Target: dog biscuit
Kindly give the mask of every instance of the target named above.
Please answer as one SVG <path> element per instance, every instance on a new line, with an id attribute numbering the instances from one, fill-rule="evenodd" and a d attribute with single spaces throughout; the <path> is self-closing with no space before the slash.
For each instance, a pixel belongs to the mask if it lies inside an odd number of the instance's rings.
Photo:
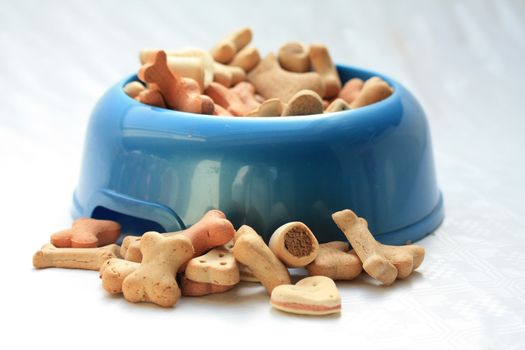
<path id="1" fill-rule="evenodd" d="M 315 236 L 309 228 L 303 222 L 291 222 L 283 225 L 276 229 L 272 235 L 269 242 L 269 247 L 276 256 L 288 267 L 304 267 L 313 261 L 316 257 L 319 249 L 319 245 Z"/>
<path id="2" fill-rule="evenodd" d="M 96 248 L 58 248 L 53 245 L 48 243 L 33 255 L 33 266 L 38 269 L 51 267 L 93 270 L 99 270 L 102 264 L 109 259 L 119 257 L 119 246 L 112 244 Z"/>
<path id="3" fill-rule="evenodd" d="M 280 64 L 285 70 L 298 73 L 304 73 L 310 71 L 310 64 L 309 51 L 308 47 L 303 44 L 299 42 L 288 42 L 279 49 L 278 55 L 278 59 Z"/>
<path id="4" fill-rule="evenodd" d="M 310 276 L 320 275 L 328 277 L 334 280 L 352 280 L 360 274 L 362 270 L 362 264 L 358 256 L 353 250 L 349 252 L 349 244 L 346 242 L 338 241 L 328 242 L 329 243 L 320 244 L 318 254 L 314 261 L 310 263 L 307 267 Z"/>
<path id="5" fill-rule="evenodd" d="M 81 218 L 74 221 L 71 228 L 56 233 L 52 235 L 50 241 L 55 247 L 62 248 L 72 247 L 73 248 L 92 248 L 115 243 L 120 236 L 121 226 L 116 222 L 108 220 L 100 220 L 89 218 Z"/>

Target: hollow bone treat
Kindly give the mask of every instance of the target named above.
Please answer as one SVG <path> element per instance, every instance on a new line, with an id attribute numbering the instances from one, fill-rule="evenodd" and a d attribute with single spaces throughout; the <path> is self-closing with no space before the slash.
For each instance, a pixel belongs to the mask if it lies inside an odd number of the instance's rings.
<path id="1" fill-rule="evenodd" d="M 139 93 L 135 98 L 138 101 L 145 104 L 161 108 L 166 108 L 166 103 L 165 105 L 164 99 L 162 95 L 158 90 L 152 89 L 146 89 Z"/>
<path id="2" fill-rule="evenodd" d="M 287 269 L 264 242 L 262 238 L 249 226 L 244 225 L 239 228 L 234 239 L 235 243 L 233 249 L 233 253 L 236 260 L 249 267 L 255 276 L 264 286 L 270 295 L 275 287 L 282 284 L 290 284 L 290 277 Z"/>
<path id="3" fill-rule="evenodd" d="M 92 248 L 111 244 L 116 242 L 120 235 L 121 227 L 117 222 L 108 220 L 100 220 L 88 218 L 81 218 L 74 221 L 71 228 L 56 233 L 52 235 L 50 241 L 55 247 L 64 248 L 68 247 L 79 248 Z"/>
<path id="4" fill-rule="evenodd" d="M 288 42 L 279 49 L 278 55 L 278 59 L 281 66 L 286 70 L 293 72 L 302 73 L 310 71 L 310 65 L 309 50 L 304 44 L 297 42 Z"/>
<path id="5" fill-rule="evenodd" d="M 250 28 L 243 28 L 231 34 L 217 43 L 211 50 L 211 54 L 216 61 L 221 63 L 226 64 L 233 60 L 236 53 L 246 46 L 252 39 L 252 32 Z"/>
<path id="6" fill-rule="evenodd" d="M 282 69 L 279 64 L 274 54 L 268 54 L 248 75 L 248 79 L 255 87 L 258 93 L 267 99 L 274 98 L 278 98 L 286 104 L 298 91 L 306 89 L 313 90 L 321 96 L 324 96 L 324 88 L 320 75 L 315 72 L 301 73 L 290 72 Z"/>
<path id="7" fill-rule="evenodd" d="M 352 210 L 346 209 L 332 214 L 332 218 L 345 235 L 363 263 L 363 268 L 369 275 L 387 285 L 392 284 L 396 278 L 402 279 L 407 277 L 411 274 L 413 270 L 420 266 L 424 258 L 425 252 L 424 248 L 416 245 L 398 246 L 390 246 L 381 244 L 376 241 L 368 229 L 368 225 L 365 219 L 358 217 Z"/>
<path id="8" fill-rule="evenodd" d="M 360 274 L 362 270 L 362 264 L 358 256 L 353 250 L 349 252 L 349 245 L 347 242 L 337 241 L 333 241 L 324 244 L 320 244 L 318 254 L 315 260 L 306 267 L 310 276 L 319 275 L 328 277 L 334 280 L 352 280 Z"/>
<path id="9" fill-rule="evenodd" d="M 341 89 L 341 83 L 339 75 L 326 47 L 326 46 L 320 44 L 310 45 L 309 55 L 311 64 L 314 71 L 318 72 L 322 79 L 325 89 L 325 93 L 323 97 L 328 98 L 336 97 Z"/>
<path id="10" fill-rule="evenodd" d="M 185 276 L 194 282 L 209 283 L 217 285 L 225 285 L 229 286 L 237 284 L 240 280 L 239 271 L 236 261 L 232 253 L 222 246 L 211 250 L 204 255 L 191 259 L 188 263 L 185 270 Z"/>
<path id="11" fill-rule="evenodd" d="M 231 222 L 227 220 L 223 212 L 216 210 L 210 210 L 196 223 L 187 229 L 182 231 L 172 232 L 161 234 L 168 237 L 179 233 L 189 238 L 194 246 L 195 256 L 199 256 L 203 254 L 208 250 L 214 247 L 222 245 L 228 242 L 233 238 L 235 231 Z M 138 262 L 142 261 L 142 255 L 140 247 L 140 237 L 132 236 L 126 236 L 122 243 L 121 254 L 126 260 Z"/>
<path id="12" fill-rule="evenodd" d="M 103 288 L 108 292 L 112 294 L 122 293 L 122 284 L 124 280 L 128 275 L 137 270 L 140 265 L 140 263 L 125 260 L 117 258 L 112 258 L 105 261 L 100 268 L 99 272 L 102 283 Z"/>
<path id="13" fill-rule="evenodd" d="M 112 244 L 96 248 L 58 248 L 53 245 L 48 243 L 33 255 L 33 266 L 38 269 L 51 267 L 93 270 L 99 270 L 102 264 L 109 259 L 118 257 L 119 246 Z"/>
<path id="14" fill-rule="evenodd" d="M 315 92 L 310 90 L 301 90 L 294 95 L 290 100 L 283 111 L 282 116 L 295 116 L 304 115 L 323 114 L 323 101 L 319 95 Z"/>
<path id="15" fill-rule="evenodd" d="M 167 62 L 167 57 L 165 51 L 158 51 L 152 60 L 141 67 L 138 74 L 139 78 L 143 81 L 154 84 L 160 91 L 168 107 L 176 110 L 193 113 L 212 114 L 214 105 L 210 98 L 200 95 L 200 90 L 198 84 L 193 80 L 186 78 L 182 78 L 173 74 L 168 67 Z"/>
<path id="16" fill-rule="evenodd" d="M 237 53 L 229 65 L 238 67 L 242 68 L 246 72 L 250 72 L 260 61 L 260 55 L 258 49 L 254 47 L 245 47 Z"/>
<path id="17" fill-rule="evenodd" d="M 222 293 L 230 290 L 236 286 L 234 285 L 218 285 L 210 283 L 206 283 L 196 282 L 189 279 L 184 275 L 181 280 L 181 290 L 183 296 L 201 296 L 211 294 Z"/>
<path id="18" fill-rule="evenodd" d="M 247 116 L 254 117 L 276 117 L 281 116 L 284 110 L 284 106 L 280 99 L 276 98 L 272 98 L 265 101 L 257 108 L 249 112 Z"/>
<path id="19" fill-rule="evenodd" d="M 241 99 L 238 94 L 219 83 L 214 82 L 209 85 L 205 92 L 215 103 L 219 105 L 225 109 L 229 112 L 236 116 L 243 116 L 249 113 L 249 108 L 245 105 Z"/>
<path id="20" fill-rule="evenodd" d="M 393 88 L 388 85 L 385 81 L 378 77 L 372 77 L 365 82 L 360 92 L 354 100 L 350 105 L 351 108 L 354 109 L 369 105 L 380 101 L 390 96 L 394 92 Z"/>
<path id="21" fill-rule="evenodd" d="M 141 244 L 141 250 L 143 254 L 143 259 L 139 267 L 125 278 L 122 285 L 122 289 L 125 299 L 131 302 L 151 302 L 163 307 L 170 307 L 176 304 L 181 294 L 175 277 L 178 269 L 192 257 L 194 252 L 191 241 L 185 235 L 176 235 L 168 237 L 164 237 L 158 233 L 148 232 L 142 237 Z"/>
<path id="22" fill-rule="evenodd" d="M 224 65 L 219 63 L 215 62 L 213 66 L 214 67 L 213 80 L 227 87 L 234 85 L 242 81 L 246 80 L 246 74 L 244 70 L 240 67 Z"/>
<path id="23" fill-rule="evenodd" d="M 256 98 L 255 91 L 255 87 L 251 83 L 243 81 L 244 82 L 240 82 L 230 89 L 238 95 L 242 102 L 250 111 L 258 108 L 261 104 Z"/>
<path id="24" fill-rule="evenodd" d="M 345 83 L 343 87 L 339 93 L 338 97 L 344 100 L 349 104 L 352 103 L 359 94 L 363 86 L 364 82 L 362 79 L 358 78 L 353 78 L 351 79 Z"/>
<path id="25" fill-rule="evenodd" d="M 285 224 L 278 228 L 276 230 L 272 235 L 269 242 L 269 247 L 276 256 L 288 267 L 302 267 L 307 265 L 313 261 L 316 257 L 319 249 L 319 244 L 315 236 L 309 228 L 303 222 L 291 222 Z"/>
<path id="26" fill-rule="evenodd" d="M 133 81 L 128 83 L 124 86 L 123 90 L 129 97 L 134 98 L 138 96 L 141 92 L 145 90 L 145 86 L 141 83 L 137 81 Z"/>
<path id="27" fill-rule="evenodd" d="M 294 285 L 281 285 L 277 287 L 272 291 L 270 301 L 272 306 L 283 311 L 297 314 L 312 315 L 326 315 L 340 312 L 341 308 L 341 299 L 336 285 L 332 279 L 324 276 L 314 276 L 302 279 Z"/>
<path id="28" fill-rule="evenodd" d="M 337 98 L 328 105 L 324 111 L 324 113 L 330 113 L 342 111 L 351 109 L 350 108 L 350 107 L 346 101 L 340 98 Z"/>

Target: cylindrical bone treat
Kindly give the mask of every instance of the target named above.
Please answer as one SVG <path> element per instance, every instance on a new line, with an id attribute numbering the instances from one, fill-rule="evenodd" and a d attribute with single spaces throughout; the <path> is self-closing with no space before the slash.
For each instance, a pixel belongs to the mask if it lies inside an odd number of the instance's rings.
<path id="1" fill-rule="evenodd" d="M 303 222 L 290 222 L 279 227 L 273 234 L 269 242 L 269 247 L 276 256 L 289 267 L 302 267 L 307 265 L 313 261 L 317 256 L 319 244 L 315 236 L 309 228 Z"/>
<path id="2" fill-rule="evenodd" d="M 242 68 L 246 72 L 248 72 L 254 68 L 260 61 L 260 55 L 258 49 L 254 47 L 245 47 L 240 51 L 236 54 L 233 60 L 229 65 Z"/>
<path id="3" fill-rule="evenodd" d="M 309 71 L 310 67 L 309 49 L 303 44 L 298 42 L 288 42 L 279 49 L 278 55 L 278 59 L 281 67 L 289 71 L 300 73 L 303 73 Z"/>
<path id="4" fill-rule="evenodd" d="M 152 89 L 145 89 L 136 96 L 135 99 L 140 102 L 151 106 L 155 106 L 161 108 L 166 108 L 166 103 L 165 105 L 164 99 L 162 95 L 158 90 Z"/>
<path id="5" fill-rule="evenodd" d="M 234 58 L 235 54 L 247 45 L 251 41 L 252 37 L 252 32 L 250 28 L 242 28 L 223 39 L 219 42 L 212 48 L 211 53 L 214 59 L 218 62 L 226 64 L 230 62 Z"/>
<path id="6" fill-rule="evenodd" d="M 332 61 L 327 48 L 323 45 L 319 44 L 315 44 L 310 46 L 309 56 L 312 67 L 322 78 L 325 90 L 325 93 L 323 97 L 328 98 L 336 97 L 341 89 L 341 82 L 336 68 Z"/>
<path id="7" fill-rule="evenodd" d="M 141 83 L 137 81 L 132 81 L 124 86 L 123 90 L 129 97 L 133 98 L 137 97 L 140 93 L 146 89 L 144 85 Z"/>

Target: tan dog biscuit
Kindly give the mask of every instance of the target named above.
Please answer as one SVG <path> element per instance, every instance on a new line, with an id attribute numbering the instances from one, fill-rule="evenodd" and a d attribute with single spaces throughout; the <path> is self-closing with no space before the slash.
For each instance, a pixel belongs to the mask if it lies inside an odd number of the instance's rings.
<path id="1" fill-rule="evenodd" d="M 425 252 L 424 248 L 416 245 L 398 246 L 390 246 L 381 244 L 376 241 L 368 229 L 367 221 L 357 216 L 353 211 L 346 209 L 333 214 L 332 218 L 348 239 L 360 259 L 363 263 L 363 268 L 369 275 L 387 285 L 392 284 L 396 278 L 402 279 L 407 277 L 411 274 L 413 270 L 420 266 L 424 258 Z"/>
<path id="2" fill-rule="evenodd" d="M 309 49 L 303 44 L 299 42 L 288 42 L 279 49 L 278 55 L 278 59 L 281 66 L 286 70 L 293 72 L 302 73 L 310 71 L 310 66 Z"/>
<path id="3" fill-rule="evenodd" d="M 189 279 L 184 275 L 181 280 L 181 290 L 183 296 L 202 296 L 210 294 L 222 293 L 231 290 L 236 285 L 218 285 L 210 283 L 206 283 L 196 282 Z"/>
<path id="4" fill-rule="evenodd" d="M 247 116 L 254 117 L 278 117 L 282 115 L 284 108 L 284 104 L 277 98 L 272 98 L 265 101 L 256 108 L 248 113 Z"/>
<path id="5" fill-rule="evenodd" d="M 214 112 L 213 115 L 220 116 L 232 116 L 234 115 L 221 106 L 217 104 L 215 104 Z"/>
<path id="6" fill-rule="evenodd" d="M 348 110 L 350 109 L 350 107 L 346 101 L 340 98 L 338 98 L 334 100 L 325 108 L 324 113 L 330 113 Z"/>
<path id="7" fill-rule="evenodd" d="M 220 41 L 211 49 L 211 53 L 214 59 L 218 62 L 225 64 L 229 63 L 234 57 L 236 53 L 246 46 L 252 39 L 252 33 L 251 29 L 246 27 L 247 28 L 242 28 L 231 34 L 226 37 Z"/>
<path id="8" fill-rule="evenodd" d="M 334 241 L 318 245 L 319 249 L 318 254 L 315 260 L 306 267 L 310 276 L 320 275 L 328 277 L 334 280 L 352 280 L 360 274 L 362 270 L 362 264 L 358 256 L 353 250 L 349 252 L 349 244 L 341 241 Z"/>
<path id="9" fill-rule="evenodd" d="M 283 111 L 282 116 L 297 116 L 304 115 L 323 114 L 323 101 L 319 95 L 315 92 L 310 90 L 301 90 L 294 95 L 290 100 Z"/>
<path id="10" fill-rule="evenodd" d="M 346 101 L 348 104 L 352 103 L 359 94 L 364 84 L 363 80 L 359 78 L 353 78 L 351 79 L 345 83 L 343 87 L 339 93 L 338 97 Z"/>
<path id="11" fill-rule="evenodd" d="M 312 315 L 326 315 L 340 312 L 341 308 L 341 299 L 337 288 L 333 280 L 324 276 L 306 277 L 294 285 L 281 285 L 275 288 L 271 294 L 271 305 L 276 308 L 283 311 L 297 314 Z"/>
<path id="12" fill-rule="evenodd" d="M 119 246 L 115 244 L 112 244 L 96 248 L 58 248 L 48 243 L 33 255 L 33 266 L 38 269 L 52 267 L 78 269 L 95 270 L 99 270 L 102 264 L 109 259 L 119 257 Z"/>
<path id="13" fill-rule="evenodd" d="M 275 287 L 282 284 L 290 284 L 290 278 L 288 270 L 273 253 L 260 236 L 249 226 L 243 225 L 237 232 L 234 239 L 235 243 L 233 249 L 233 253 L 236 260 L 249 267 L 255 276 L 264 286 L 269 294 L 270 294 Z"/>
<path id="14" fill-rule="evenodd" d="M 194 247 L 195 252 L 195 256 L 201 255 L 210 249 L 224 244 L 231 240 L 236 232 L 233 226 L 226 218 L 223 212 L 216 210 L 210 210 L 196 223 L 187 229 L 182 231 L 163 233 L 162 235 L 166 237 L 180 233 L 188 237 L 191 241 Z M 127 260 L 138 262 L 142 261 L 142 255 L 140 247 L 140 237 L 132 236 L 126 236 L 122 242 L 121 255 Z"/>
<path id="15" fill-rule="evenodd" d="M 103 288 L 109 293 L 114 294 L 122 293 L 122 284 L 124 280 L 128 275 L 137 270 L 140 265 L 140 263 L 125 260 L 117 258 L 112 258 L 105 261 L 102 265 L 99 271 L 100 277 L 102 281 Z"/>
<path id="16" fill-rule="evenodd" d="M 313 261 L 316 257 L 319 249 L 319 244 L 315 236 L 309 228 L 303 222 L 291 222 L 281 226 L 275 230 L 270 239 L 269 243 L 269 247 L 276 256 L 288 267 L 302 267 L 307 265 Z"/>
<path id="17" fill-rule="evenodd" d="M 218 285 L 234 285 L 240 282 L 239 270 L 233 254 L 223 247 L 219 247 L 211 250 L 204 255 L 191 259 L 188 263 L 185 270 L 185 277 L 195 282 L 208 283 Z"/>
<path id="18" fill-rule="evenodd" d="M 177 270 L 193 256 L 194 252 L 191 241 L 185 235 L 176 235 L 165 237 L 157 233 L 149 232 L 142 237 L 140 244 L 143 257 L 142 261 L 139 267 L 125 278 L 122 285 L 122 289 L 125 299 L 131 302 L 151 302 L 163 307 L 170 307 L 177 303 L 180 297 L 181 293 L 175 278 Z"/>
<path id="19" fill-rule="evenodd" d="M 246 73 L 242 68 L 238 67 L 225 65 L 215 62 L 214 64 L 214 68 L 213 81 L 217 82 L 227 87 L 238 84 L 240 82 L 246 80 Z"/>
<path id="20" fill-rule="evenodd" d="M 108 220 L 100 220 L 89 218 L 81 218 L 74 221 L 71 228 L 69 229 L 58 232 L 52 235 L 50 241 L 55 247 L 64 248 L 70 247 L 77 248 L 92 248 L 111 244 L 116 242 L 120 235 L 121 227 L 117 222 Z"/>
<path id="21" fill-rule="evenodd" d="M 238 67 L 242 68 L 246 72 L 251 71 L 260 61 L 260 55 L 258 49 L 254 47 L 245 47 L 236 54 L 232 61 L 229 65 Z"/>
<path id="22" fill-rule="evenodd" d="M 162 95 L 158 90 L 150 89 L 145 89 L 136 96 L 135 99 L 140 102 L 148 105 L 157 107 L 162 108 L 166 108 L 166 103 L 165 105 L 164 99 Z"/>
<path id="23" fill-rule="evenodd" d="M 141 67 L 138 73 L 139 78 L 145 82 L 153 84 L 161 93 L 167 106 L 172 109 L 186 112 L 202 114 L 213 114 L 214 103 L 208 97 L 200 95 L 200 87 L 194 80 L 187 78 L 180 77 L 172 73 L 168 66 L 166 53 L 163 51 L 157 51 L 154 55 L 153 59 Z"/>
<path id="24" fill-rule="evenodd" d="M 380 101 L 385 99 L 390 96 L 394 92 L 393 88 L 388 85 L 385 81 L 378 77 L 372 77 L 365 82 L 360 92 L 354 100 L 350 105 L 351 108 L 354 109 L 366 106 Z"/>
<path id="25" fill-rule="evenodd" d="M 286 103 L 298 92 L 305 89 L 314 91 L 324 97 L 324 87 L 320 75 L 314 72 L 300 73 L 290 72 L 282 69 L 274 54 L 268 54 L 248 75 L 248 79 L 255 87 L 258 93 L 267 99 L 273 98 L 277 98 Z"/>
<path id="26" fill-rule="evenodd" d="M 326 46 L 320 44 L 310 45 L 309 55 L 312 68 L 321 76 L 324 86 L 324 91 L 325 93 L 323 97 L 328 98 L 336 97 L 341 89 L 341 82 L 336 68 L 332 61 Z"/>
<path id="27" fill-rule="evenodd" d="M 134 98 L 138 96 L 141 92 L 145 90 L 145 86 L 141 83 L 137 81 L 133 81 L 128 83 L 124 86 L 123 90 L 129 97 Z"/>
<path id="28" fill-rule="evenodd" d="M 249 268 L 249 267 L 237 261 L 236 261 L 239 272 L 240 277 L 240 281 L 249 282 L 260 282 Z M 229 252 L 233 254 L 233 251 L 234 243 L 232 239 L 231 241 L 222 246 L 225 249 Z"/>

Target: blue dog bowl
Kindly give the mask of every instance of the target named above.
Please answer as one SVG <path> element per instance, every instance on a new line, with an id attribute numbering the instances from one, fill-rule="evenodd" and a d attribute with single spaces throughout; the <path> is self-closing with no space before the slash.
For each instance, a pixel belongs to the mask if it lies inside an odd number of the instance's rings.
<path id="1" fill-rule="evenodd" d="M 429 129 L 424 112 L 416 100 L 402 85 L 387 77 L 351 66 L 337 66 L 343 82 L 353 77 L 365 79 L 377 74 L 394 87 L 395 92 L 384 101 L 358 109 L 331 114 L 280 118 L 221 117 L 191 114 L 144 105 L 127 96 L 122 89 L 127 82 L 135 80 L 136 76 L 126 78 L 110 89 L 96 105 L 88 127 L 80 180 L 74 195 L 73 215 L 115 220 L 121 223 L 126 234 L 141 234 L 149 229 L 162 232 L 181 230 L 193 224 L 208 210 L 214 208 L 222 210 L 237 228 L 243 224 L 250 225 L 267 240 L 276 228 L 289 221 L 302 221 L 311 228 L 321 242 L 346 239 L 330 218 L 334 212 L 348 207 L 368 220 L 370 229 L 379 241 L 388 244 L 402 244 L 420 239 L 435 229 L 443 219 L 442 199 L 436 180 Z"/>

